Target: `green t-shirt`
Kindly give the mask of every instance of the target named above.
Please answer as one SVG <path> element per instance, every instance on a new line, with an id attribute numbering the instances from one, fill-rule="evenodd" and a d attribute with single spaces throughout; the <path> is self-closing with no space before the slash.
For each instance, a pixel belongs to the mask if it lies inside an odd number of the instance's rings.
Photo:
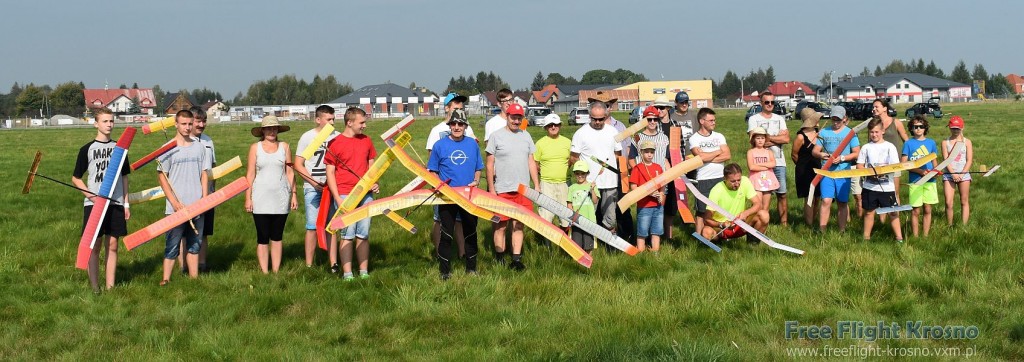
<path id="1" fill-rule="evenodd" d="M 559 135 L 555 140 L 546 135 L 535 142 L 536 150 L 534 154 L 535 159 L 539 164 L 540 180 L 551 183 L 562 183 L 566 182 L 570 152 L 571 140 L 567 137 Z"/>
<path id="2" fill-rule="evenodd" d="M 596 209 L 591 197 L 590 196 L 590 183 L 584 183 L 582 184 L 573 184 L 568 187 L 568 200 L 572 205 L 572 210 L 577 210 L 582 217 L 596 223 Z"/>
<path id="3" fill-rule="evenodd" d="M 754 188 L 748 177 L 743 176 L 740 185 L 737 190 L 729 190 L 724 180 L 713 187 L 708 196 L 709 200 L 720 206 L 726 211 L 735 216 L 747 209 L 747 201 L 758 196 L 758 192 Z M 726 217 L 717 212 L 713 212 L 713 220 L 720 222 L 730 221 Z"/>

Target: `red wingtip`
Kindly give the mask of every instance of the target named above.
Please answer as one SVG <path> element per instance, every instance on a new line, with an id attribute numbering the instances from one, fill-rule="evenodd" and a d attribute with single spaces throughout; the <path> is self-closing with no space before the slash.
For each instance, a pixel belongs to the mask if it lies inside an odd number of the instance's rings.
<path id="1" fill-rule="evenodd" d="M 639 251 L 636 247 L 632 246 L 629 246 L 625 251 L 626 254 L 631 256 L 635 256 Z"/>
<path id="2" fill-rule="evenodd" d="M 123 149 L 128 149 L 136 133 L 136 128 L 128 126 L 124 131 L 121 136 L 116 143 L 116 147 L 119 147 Z"/>
<path id="3" fill-rule="evenodd" d="M 576 260 L 578 263 L 590 269 L 593 261 L 592 257 L 588 254 L 583 254 L 585 255 Z"/>
<path id="4" fill-rule="evenodd" d="M 525 194 L 526 186 L 523 184 L 519 184 L 517 192 L 520 194 Z"/>

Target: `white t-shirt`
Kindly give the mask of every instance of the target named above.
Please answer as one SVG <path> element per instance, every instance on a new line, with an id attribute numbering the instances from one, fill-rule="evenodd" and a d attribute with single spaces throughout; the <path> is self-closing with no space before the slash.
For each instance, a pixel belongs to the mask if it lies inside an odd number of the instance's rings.
<path id="1" fill-rule="evenodd" d="M 326 145 L 335 137 L 340 134 L 335 130 L 327 139 L 315 152 L 311 158 L 304 160 L 304 166 L 311 177 L 321 183 L 326 182 L 326 165 L 324 162 L 324 158 L 326 151 Z M 303 133 L 295 149 L 297 157 L 313 140 L 318 132 L 315 128 Z M 313 189 L 314 187 L 307 182 L 303 182 L 303 188 Z"/>
<path id="2" fill-rule="evenodd" d="M 726 145 L 726 138 L 720 133 L 714 131 L 708 136 L 702 136 L 699 132 L 692 135 L 689 140 L 689 145 L 694 149 L 699 148 L 703 152 L 714 152 L 720 150 L 722 145 Z M 703 164 L 697 171 L 697 180 L 708 180 L 724 177 L 724 162 L 709 162 Z"/>
<path id="3" fill-rule="evenodd" d="M 447 124 L 446 121 L 442 121 L 431 129 L 428 135 L 425 150 L 432 150 L 433 145 L 443 137 L 447 137 L 450 133 L 450 128 Z M 475 141 L 476 138 L 471 126 L 467 125 L 465 133 L 466 136 L 474 139 Z"/>
<path id="4" fill-rule="evenodd" d="M 586 160 L 590 168 L 588 181 L 595 182 L 598 189 L 609 189 L 617 187 L 617 175 L 609 171 L 599 172 L 603 167 L 588 156 L 594 156 L 616 169 L 618 164 L 616 156 L 622 149 L 621 144 L 613 139 L 618 133 L 613 127 L 606 125 L 600 130 L 596 130 L 588 124 L 579 128 L 573 135 L 570 147 L 570 152 L 581 154 L 580 158 Z"/>
<path id="5" fill-rule="evenodd" d="M 207 158 L 211 160 L 211 167 L 217 166 L 217 160 L 216 160 L 214 143 L 210 137 L 204 133 L 198 137 L 198 142 L 204 146 L 206 150 L 207 154 Z M 212 173 L 209 178 L 208 192 L 211 193 L 215 191 L 215 185 Z"/>
<path id="6" fill-rule="evenodd" d="M 857 164 L 867 167 L 875 167 L 893 164 L 900 163 L 899 153 L 894 145 L 886 140 L 880 143 L 871 142 L 861 146 L 859 155 L 857 160 Z M 893 181 L 893 173 L 868 177 L 864 177 L 861 183 L 862 188 L 880 192 L 895 192 L 895 187 Z"/>
<path id="7" fill-rule="evenodd" d="M 507 121 L 504 117 L 503 119 L 499 113 L 485 123 L 485 135 L 484 142 L 489 141 L 491 134 L 496 131 L 502 128 L 507 126 Z"/>
<path id="8" fill-rule="evenodd" d="M 747 131 L 748 133 L 757 127 L 761 127 L 765 129 L 770 136 L 776 136 L 784 130 L 787 130 L 787 125 L 783 116 L 773 113 L 770 118 L 766 118 L 760 112 L 753 115 L 749 118 Z M 786 157 L 784 157 L 782 146 L 771 146 L 770 149 L 775 157 L 775 164 L 778 166 L 786 166 Z"/>

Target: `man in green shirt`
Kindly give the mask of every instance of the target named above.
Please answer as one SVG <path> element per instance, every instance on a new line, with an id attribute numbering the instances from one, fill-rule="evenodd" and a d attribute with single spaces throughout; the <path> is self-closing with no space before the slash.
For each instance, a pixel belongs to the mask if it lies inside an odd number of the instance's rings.
<path id="1" fill-rule="evenodd" d="M 731 239 L 746 235 L 746 231 L 735 224 L 735 220 L 743 220 L 760 232 L 764 232 L 768 224 L 769 218 L 769 212 L 761 207 L 759 195 L 748 178 L 742 175 L 742 170 L 738 164 L 730 163 L 724 167 L 724 180 L 713 187 L 707 196 L 710 201 L 736 217 L 731 220 L 709 207 L 703 216 L 705 224 L 700 234 L 708 240 L 724 240 Z M 746 207 L 748 199 L 751 204 L 750 208 Z"/>
<path id="2" fill-rule="evenodd" d="M 568 187 L 566 181 L 569 162 L 571 140 L 559 134 L 562 126 L 560 116 L 552 112 L 544 118 L 546 135 L 536 141 L 535 161 L 540 174 L 540 192 L 561 203 L 567 203 Z M 544 220 L 551 221 L 555 218 L 554 214 L 541 207 L 538 213 Z M 559 220 L 559 225 L 568 231 L 570 224 L 568 220 Z"/>

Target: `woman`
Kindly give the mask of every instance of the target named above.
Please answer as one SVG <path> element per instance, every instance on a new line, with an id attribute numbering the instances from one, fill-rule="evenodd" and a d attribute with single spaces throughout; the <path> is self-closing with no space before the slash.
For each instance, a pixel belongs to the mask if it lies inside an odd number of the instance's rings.
<path id="1" fill-rule="evenodd" d="M 809 226 L 814 226 L 814 210 L 818 210 L 819 193 L 816 189 L 816 195 L 808 195 L 810 186 L 816 174 L 813 169 L 820 168 L 821 161 L 815 158 L 812 153 L 818 137 L 819 123 L 822 114 L 805 107 L 801 114 L 803 123 L 793 143 L 791 157 L 795 165 L 795 180 L 798 198 L 803 199 L 812 197 L 813 205 L 809 206 L 803 201 L 804 218 Z"/>
<path id="2" fill-rule="evenodd" d="M 282 250 L 281 241 L 289 210 L 297 209 L 293 170 L 286 164 L 291 164 L 291 152 L 287 143 L 279 141 L 278 134 L 290 130 L 289 126 L 280 124 L 276 116 L 268 116 L 263 118 L 261 126 L 252 128 L 250 132 L 261 140 L 251 145 L 248 158 L 246 178 L 250 186 L 246 191 L 245 209 L 252 214 L 257 233 L 257 256 L 263 274 L 268 274 L 268 258 L 271 270 L 275 273 L 279 272 Z"/>
<path id="3" fill-rule="evenodd" d="M 879 98 L 873 101 L 872 114 L 882 121 L 883 133 L 883 139 L 888 142 L 892 143 L 899 150 L 901 150 L 905 141 L 909 138 L 905 128 L 902 123 L 905 120 L 899 120 L 894 117 L 896 113 L 889 101 L 885 99 Z M 897 198 L 898 203 L 900 199 L 900 177 L 901 173 L 894 174 L 895 193 Z"/>

